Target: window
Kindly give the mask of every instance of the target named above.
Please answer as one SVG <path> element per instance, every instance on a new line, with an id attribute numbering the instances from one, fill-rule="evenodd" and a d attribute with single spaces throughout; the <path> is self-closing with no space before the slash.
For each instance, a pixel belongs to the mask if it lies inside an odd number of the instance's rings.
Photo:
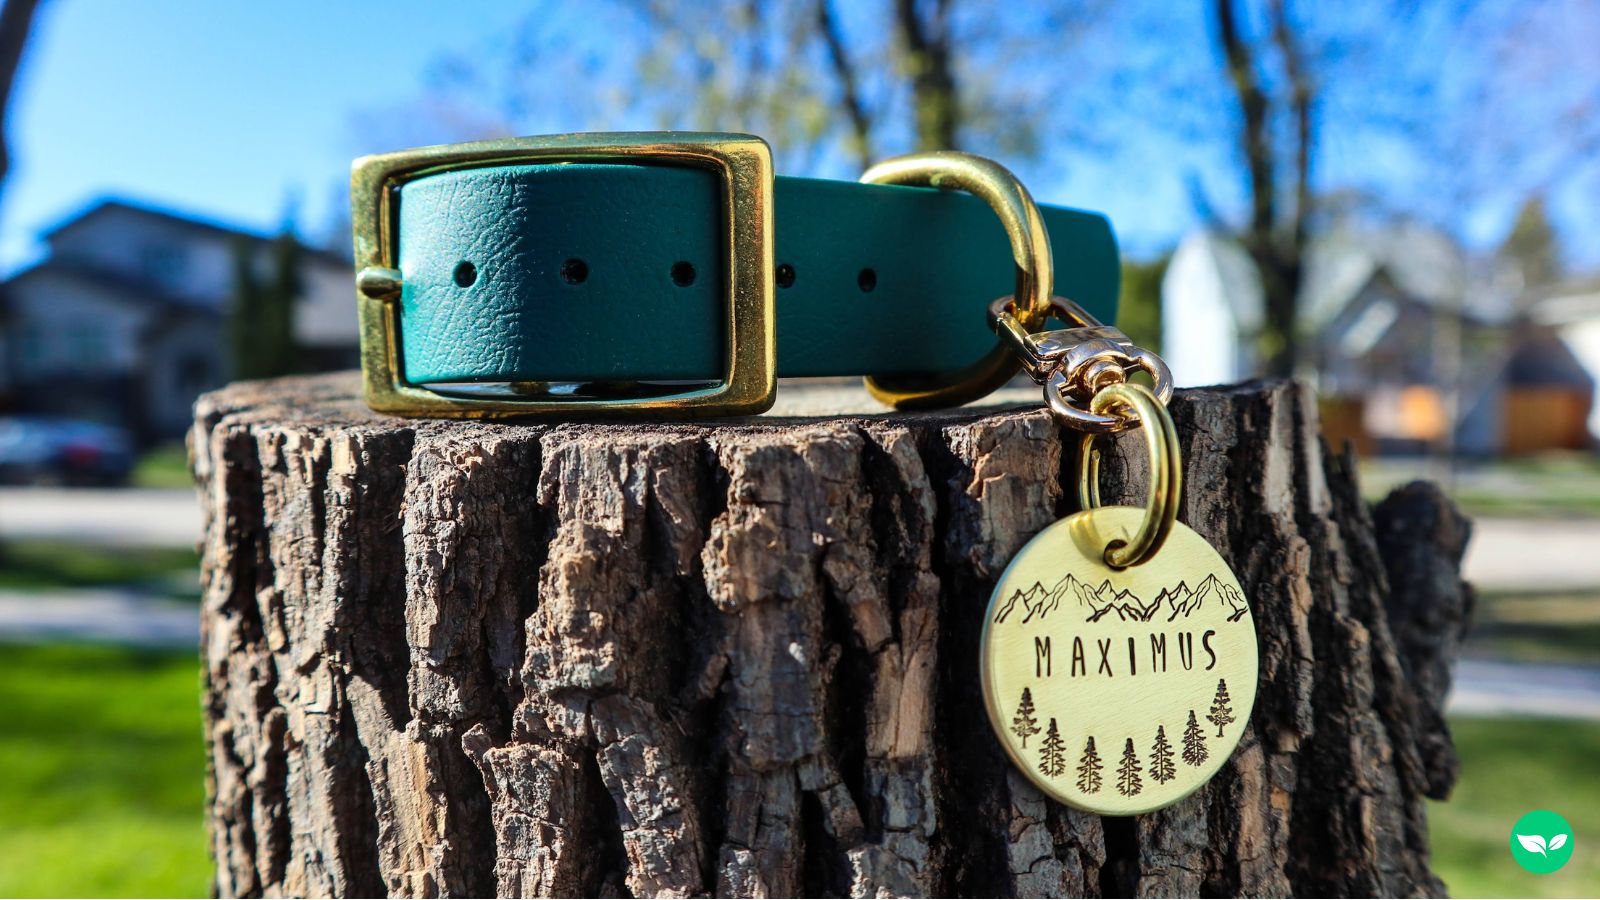
<path id="1" fill-rule="evenodd" d="M 163 286 L 174 287 L 180 286 L 185 276 L 185 255 L 182 249 L 171 245 L 156 244 L 145 246 L 141 252 L 141 266 L 145 277 Z"/>
<path id="2" fill-rule="evenodd" d="M 111 360 L 111 342 L 106 330 L 97 323 L 86 320 L 80 320 L 72 325 L 67 331 L 67 352 L 78 368 L 85 371 L 95 371 L 109 367 Z"/>
<path id="3" fill-rule="evenodd" d="M 18 367 L 24 378 L 44 368 L 48 356 L 47 337 L 42 327 L 35 323 L 29 322 L 22 325 L 18 330 L 16 347 Z"/>
<path id="4" fill-rule="evenodd" d="M 211 361 L 205 357 L 197 354 L 187 354 L 179 358 L 176 365 L 177 391 L 180 396 L 192 398 L 216 386 L 213 379 Z"/>

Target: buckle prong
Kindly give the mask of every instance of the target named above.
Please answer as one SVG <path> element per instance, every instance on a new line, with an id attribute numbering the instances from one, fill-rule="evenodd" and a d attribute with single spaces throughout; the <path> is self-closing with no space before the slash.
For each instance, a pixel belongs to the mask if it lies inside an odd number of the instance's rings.
<path id="1" fill-rule="evenodd" d="M 397 269 L 381 266 L 370 266 L 360 270 L 356 277 L 357 290 L 365 297 L 387 301 L 398 299 L 402 290 L 402 275 Z"/>

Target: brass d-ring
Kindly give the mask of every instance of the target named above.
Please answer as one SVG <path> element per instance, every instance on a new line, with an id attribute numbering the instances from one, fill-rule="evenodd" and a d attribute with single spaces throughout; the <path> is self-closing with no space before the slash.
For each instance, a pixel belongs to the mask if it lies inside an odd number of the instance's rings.
<path id="1" fill-rule="evenodd" d="M 1117 383 L 1099 390 L 1090 401 L 1091 411 L 1098 415 L 1118 415 L 1143 426 L 1150 466 L 1147 507 L 1139 528 L 1128 542 L 1114 541 L 1104 550 L 1106 563 L 1118 569 L 1138 565 L 1156 555 L 1172 530 L 1182 490 L 1181 452 L 1174 425 L 1166 409 L 1148 389 L 1139 384 Z M 1097 434 L 1085 433 L 1081 439 L 1078 493 L 1081 505 L 1085 511 L 1100 506 L 1099 485 L 1099 452 L 1093 447 Z"/>
<path id="2" fill-rule="evenodd" d="M 1050 314 L 1053 285 L 1052 254 L 1042 218 L 1029 192 L 1008 169 L 986 158 L 948 150 L 895 157 L 872 166 L 859 179 L 862 183 L 916 185 L 966 191 L 989 203 L 1008 234 L 1016 266 L 1015 301 L 1018 321 L 1031 332 L 1041 330 Z M 865 380 L 869 392 L 881 402 L 898 409 L 924 409 L 959 405 L 981 398 L 1007 382 L 1019 371 L 1019 361 L 1006 344 L 997 340 L 996 347 L 978 361 L 959 370 L 929 375 L 868 376 Z M 975 309 L 975 324 L 982 311 Z"/>

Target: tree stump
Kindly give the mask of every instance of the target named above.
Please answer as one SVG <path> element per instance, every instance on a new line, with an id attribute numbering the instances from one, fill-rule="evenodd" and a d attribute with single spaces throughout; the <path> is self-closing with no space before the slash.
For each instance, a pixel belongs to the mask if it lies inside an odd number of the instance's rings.
<path id="1" fill-rule="evenodd" d="M 1423 800 L 1447 796 L 1458 768 L 1441 708 L 1472 593 L 1457 574 L 1469 524 L 1432 486 L 1410 485 L 1371 510 L 1358 495 L 1352 460 L 1323 450 L 1311 392 L 1276 382 L 1180 392 L 1171 406 L 1188 464 L 1181 518 L 1212 542 L 1241 578 L 1260 632 L 1261 690 L 1240 746 L 1200 793 L 1156 814 L 1104 819 L 1049 802 L 1008 764 L 988 725 L 979 691 L 977 638 L 988 595 L 1003 566 L 1031 535 L 1073 509 L 1076 435 L 1059 428 L 1036 400 L 924 414 L 777 415 L 711 424 L 507 424 L 391 419 L 368 412 L 350 374 L 239 384 L 200 399 L 191 450 L 206 510 L 204 644 L 211 829 L 220 895 L 947 895 L 952 896 L 1437 895 Z M 1145 463 L 1138 435 L 1106 443 L 1105 501 L 1142 503 Z M 837 394 L 785 391 L 827 406 Z"/>

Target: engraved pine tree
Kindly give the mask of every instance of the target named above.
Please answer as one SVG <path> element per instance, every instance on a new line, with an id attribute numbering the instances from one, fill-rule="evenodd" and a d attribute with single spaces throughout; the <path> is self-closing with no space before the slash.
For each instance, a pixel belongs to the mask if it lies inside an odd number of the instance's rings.
<path id="1" fill-rule="evenodd" d="M 1125 744 L 1125 748 L 1121 763 L 1118 769 L 1118 791 L 1125 796 L 1132 796 L 1138 794 L 1142 788 L 1142 782 L 1140 776 L 1141 769 L 1132 739 L 1128 738 Z"/>
<path id="2" fill-rule="evenodd" d="M 1102 766 L 1100 757 L 1095 746 L 1094 738 L 1090 736 L 1087 740 L 1080 762 L 1077 768 L 1077 785 L 1080 791 L 1087 793 L 1095 793 L 1099 791 L 1102 783 L 1101 770 Z"/>
<path id="3" fill-rule="evenodd" d="M 1055 718 L 1051 718 L 1045 740 L 1040 749 L 1041 756 L 1040 769 L 1043 774 L 1050 777 L 1060 776 L 1066 768 L 1064 757 L 1064 742 L 1060 736 Z"/>
<path id="4" fill-rule="evenodd" d="M 1012 723 L 1012 731 L 1020 737 L 1022 747 L 1026 749 L 1026 742 L 1029 736 L 1039 733 L 1040 729 L 1035 716 L 1035 708 L 1029 688 L 1023 688 L 1020 703 Z"/>
<path id="5" fill-rule="evenodd" d="M 1172 746 L 1164 735 L 1164 726 L 1159 726 L 1153 747 L 1150 768 L 1150 774 L 1158 783 L 1164 783 L 1171 780 L 1175 777 L 1174 754 Z"/>
<path id="6" fill-rule="evenodd" d="M 1184 748 L 1182 756 L 1185 763 L 1191 766 L 1200 766 L 1208 759 L 1208 752 L 1205 743 L 1205 737 L 1198 723 L 1195 711 L 1191 709 L 1189 713 L 1188 722 L 1183 737 Z"/>
<path id="7" fill-rule="evenodd" d="M 1231 702 L 1227 689 L 1225 679 L 1221 679 L 1210 711 L 1206 719 L 1218 727 L 1218 737 L 1224 736 L 1224 730 L 1225 726 L 1235 721 L 1230 704 Z"/>

